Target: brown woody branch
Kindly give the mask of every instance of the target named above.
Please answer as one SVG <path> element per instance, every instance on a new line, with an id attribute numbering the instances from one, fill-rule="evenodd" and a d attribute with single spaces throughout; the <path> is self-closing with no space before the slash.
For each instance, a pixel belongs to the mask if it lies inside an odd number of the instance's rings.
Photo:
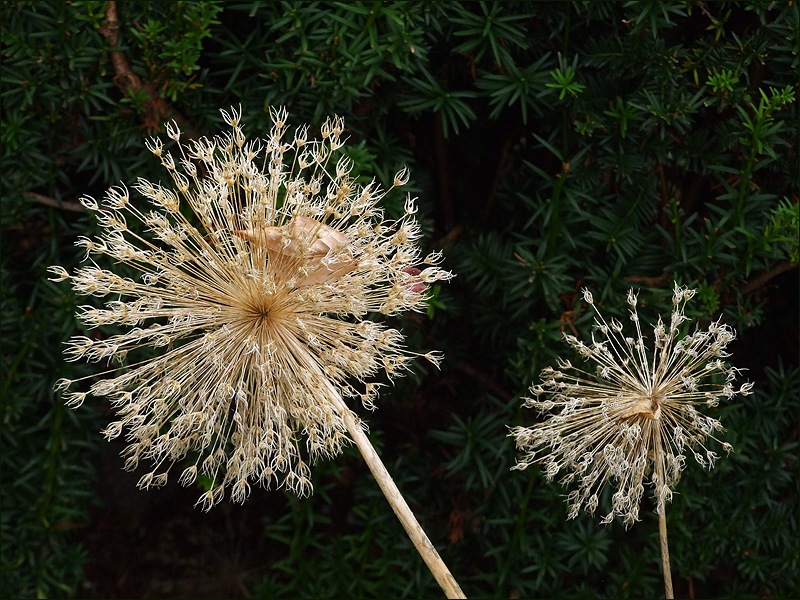
<path id="1" fill-rule="evenodd" d="M 511 394 L 501 386 L 481 371 L 469 364 L 464 362 L 459 362 L 455 364 L 455 369 L 470 377 L 483 386 L 497 398 L 505 400 L 511 397 Z"/>
<path id="2" fill-rule="evenodd" d="M 120 27 L 117 12 L 117 4 L 115 0 L 109 0 L 106 7 L 104 24 L 100 27 L 99 31 L 107 40 L 112 50 L 110 56 L 115 75 L 113 80 L 118 89 L 129 98 L 135 95 L 144 96 L 144 124 L 148 130 L 158 129 L 165 121 L 174 120 L 180 129 L 190 138 L 196 139 L 200 137 L 190 124 L 187 119 L 176 110 L 161 96 L 153 85 L 142 81 L 140 77 L 134 73 L 123 51 L 119 50 L 120 34 Z"/>
<path id="3" fill-rule="evenodd" d="M 763 288 L 771 280 L 777 276 L 789 270 L 798 268 L 798 263 L 794 263 L 789 260 L 784 260 L 777 263 L 769 270 L 755 276 L 751 279 L 740 289 L 740 293 L 744 296 L 749 295 Z M 636 284 L 640 284 L 650 288 L 665 288 L 671 279 L 667 273 L 662 273 L 661 275 L 653 277 L 643 276 L 629 276 L 624 279 L 629 283 Z M 720 286 L 716 285 L 713 287 L 717 288 Z"/>
<path id="4" fill-rule="evenodd" d="M 626 282 L 633 284 L 639 284 L 649 288 L 657 289 L 666 287 L 670 282 L 670 276 L 665 272 L 660 275 L 652 277 L 648 276 L 629 276 L 624 278 Z"/>
<path id="5" fill-rule="evenodd" d="M 51 207 L 74 212 L 84 212 L 85 210 L 83 206 L 76 202 L 58 200 L 33 192 L 24 192 L 23 196 L 30 199 L 39 204 Z"/>
<path id="6" fill-rule="evenodd" d="M 798 267 L 798 263 L 793 263 L 788 260 L 778 262 L 770 270 L 760 274 L 751 279 L 741 290 L 742 295 L 748 295 L 764 287 L 770 280 L 784 272 Z"/>
<path id="7" fill-rule="evenodd" d="M 454 223 L 455 217 L 453 202 L 448 171 L 448 146 L 443 134 L 442 112 L 434 113 L 433 146 L 436 172 L 437 176 L 437 185 L 440 201 L 442 225 L 444 228 L 448 228 Z"/>

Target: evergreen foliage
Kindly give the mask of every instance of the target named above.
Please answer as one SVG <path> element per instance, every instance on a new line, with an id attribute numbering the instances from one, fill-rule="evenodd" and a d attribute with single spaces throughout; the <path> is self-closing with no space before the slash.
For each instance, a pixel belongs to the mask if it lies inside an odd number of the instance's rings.
<path id="1" fill-rule="evenodd" d="M 220 517 L 191 508 L 195 490 L 137 491 L 135 481 L 105 474 L 120 448 L 105 443 L 97 432 L 106 420 L 107 405 L 68 410 L 51 390 L 55 379 L 90 373 L 81 365 L 63 362 L 60 343 L 77 330 L 74 295 L 46 280 L 47 265 L 73 266 L 80 258 L 72 242 L 94 228 L 75 200 L 85 192 L 99 197 L 112 184 L 164 177 L 142 142 L 172 118 L 191 136 L 212 135 L 224 128 L 218 109 L 242 105 L 247 134 L 268 131 L 270 105 L 286 105 L 292 123 L 320 124 L 328 114 L 344 116 L 357 172 L 375 174 L 385 188 L 402 165 L 409 165 L 431 249 L 441 248 L 457 279 L 435 291 L 428 313 L 400 322 L 413 349 L 445 351 L 441 373 L 418 364 L 414 374 L 383 393 L 374 413 L 363 413 L 390 471 L 466 594 L 473 597 L 656 597 L 662 594 L 655 513 L 645 501 L 642 521 L 627 531 L 618 522 L 605 526 L 585 515 L 567 522 L 563 488 L 546 483 L 538 471 L 511 472 L 516 456 L 507 428 L 538 418 L 522 411 L 520 397 L 542 369 L 564 355 L 563 332 L 591 336 L 591 315 L 579 298 L 587 286 L 605 313 L 623 317 L 626 307 L 615 302 L 631 287 L 642 288 L 640 315 L 645 322 L 669 310 L 673 280 L 698 290 L 691 317 L 701 322 L 720 315 L 740 336 L 729 348 L 756 393 L 720 407 L 717 414 L 735 451 L 709 472 L 689 464 L 667 510 L 676 594 L 680 597 L 800 597 L 798 532 L 798 297 L 800 154 L 800 8 L 796 2 L 599 1 L 543 2 L 414 0 L 369 2 L 7 0 L 0 5 L 2 305 L 0 309 L 2 416 L 2 596 L 7 597 L 195 596 L 202 580 L 206 595 L 257 597 L 435 597 L 439 591 L 354 450 L 314 468 L 315 494 L 304 501 L 280 492 L 254 493 L 244 507 L 218 507 Z M 246 547 L 238 563 L 209 541 Z M 389 198 L 389 212 L 403 207 L 401 198 Z"/>

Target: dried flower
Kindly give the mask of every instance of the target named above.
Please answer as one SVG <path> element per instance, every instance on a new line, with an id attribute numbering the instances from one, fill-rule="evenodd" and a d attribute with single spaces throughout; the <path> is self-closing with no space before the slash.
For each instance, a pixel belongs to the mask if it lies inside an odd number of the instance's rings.
<path id="1" fill-rule="evenodd" d="M 67 391 L 76 381 L 60 380 L 56 386 L 75 407 L 89 395 L 109 398 L 119 417 L 103 431 L 109 440 L 127 432 L 126 468 L 133 469 L 146 458 L 155 468 L 140 479 L 140 487 L 163 485 L 173 464 L 183 463 L 179 482 L 189 486 L 202 473 L 214 482 L 199 501 L 206 509 L 220 501 L 228 488 L 233 501 L 244 501 L 254 480 L 267 487 L 283 486 L 300 495 L 312 492 L 308 461 L 337 454 L 348 439 L 342 398 L 357 398 L 370 409 L 381 385 L 373 377 L 383 370 L 390 378 L 404 373 L 415 354 L 405 349 L 401 332 L 369 319 L 369 315 L 425 310 L 427 285 L 452 276 L 440 268 L 438 252 L 423 259 L 415 242 L 421 237 L 412 199 L 406 201 L 404 216 L 390 222 L 377 205 L 386 193 L 374 181 L 362 187 L 351 176 L 352 162 L 335 151 L 342 147 L 343 120 L 329 118 L 321 128 L 321 140 L 309 140 L 307 126 L 288 134 L 286 110 L 271 110 L 273 126 L 267 139 L 247 141 L 237 111 L 221 111 L 231 132 L 183 145 L 178 127 L 169 124 L 166 135 L 177 143 L 176 156 L 157 138 L 145 144 L 169 172 L 174 188 L 141 179 L 133 186 L 152 206 L 133 201 L 124 185 L 109 189 L 102 203 L 86 196 L 81 203 L 95 214 L 102 231 L 98 239 L 80 238 L 89 263 L 70 274 L 61 267 L 50 267 L 57 281 L 69 279 L 78 294 L 110 298 L 102 309 L 83 305 L 78 318 L 90 328 L 113 325 L 127 329 L 113 336 L 72 337 L 64 351 L 70 360 L 117 362 L 85 391 Z M 140 274 L 134 278 L 95 265 L 94 257 L 102 254 Z M 145 354 L 129 365 L 125 355 L 146 347 L 163 349 L 162 355 Z M 393 189 L 409 179 L 405 169 L 395 177 Z M 441 357 L 431 352 L 424 356 L 436 364 Z"/>
<path id="2" fill-rule="evenodd" d="M 631 289 L 627 301 L 637 337 L 624 337 L 622 324 L 614 318 L 607 322 L 596 307 L 590 291 L 584 291 L 584 300 L 596 311 L 595 326 L 600 335 L 588 345 L 571 335 L 564 338 L 584 359 L 597 364 L 593 374 L 562 360 L 558 370 L 547 368 L 542 371 L 542 383 L 531 387 L 534 398 L 527 398 L 524 405 L 548 414 L 545 420 L 532 426 L 511 428 L 511 434 L 524 454 L 514 468 L 522 470 L 535 463 L 541 463 L 547 480 L 552 480 L 562 471 L 566 473 L 559 483 L 578 485 L 567 497 L 569 518 L 575 518 L 582 508 L 593 515 L 606 483 L 615 487 L 611 510 L 602 520 L 606 523 L 620 515 L 627 527 L 637 521 L 646 476 L 652 483 L 659 513 L 671 496 L 685 464 L 684 452 L 688 449 L 702 466 L 712 468 L 717 455 L 706 446 L 708 438 L 714 439 L 728 452 L 733 448 L 713 435 L 723 428 L 718 420 L 702 414 L 698 408 L 718 406 L 719 399 L 752 393 L 750 382 L 734 390 L 737 369 L 725 365 L 726 347 L 734 338 L 734 332 L 718 320 L 706 329 L 682 336 L 679 326 L 687 320 L 683 308 L 695 291 L 674 285 L 673 308 L 668 328 L 660 318 L 654 329 L 654 352 L 648 355 L 636 309 L 637 297 Z M 714 375 L 725 375 L 721 384 Z"/>

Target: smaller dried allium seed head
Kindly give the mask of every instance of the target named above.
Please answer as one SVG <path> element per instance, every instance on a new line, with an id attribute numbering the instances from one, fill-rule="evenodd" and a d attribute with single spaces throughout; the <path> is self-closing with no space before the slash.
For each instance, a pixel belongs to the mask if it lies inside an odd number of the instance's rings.
<path id="1" fill-rule="evenodd" d="M 183 144 L 178 126 L 168 124 L 167 135 L 177 144 L 179 161 L 159 138 L 145 143 L 171 176 L 174 190 L 140 178 L 134 187 L 150 204 L 132 200 L 125 185 L 110 189 L 102 202 L 83 197 L 82 204 L 95 214 L 103 233 L 97 238 L 77 241 L 93 264 L 69 273 L 61 267 L 50 268 L 56 281 L 70 280 L 76 293 L 111 298 L 102 309 L 82 307 L 78 317 L 88 328 L 113 325 L 127 330 L 111 336 L 75 337 L 66 344 L 68 360 L 123 361 L 128 353 L 149 346 L 163 349 L 162 355 L 106 370 L 87 392 L 68 391 L 75 381 L 61 380 L 55 386 L 72 406 L 81 404 L 88 395 L 109 397 L 119 417 L 104 430 L 109 439 L 127 432 L 126 468 L 133 469 L 143 460 L 153 461 L 155 469 L 141 478 L 140 487 L 163 486 L 172 465 L 183 464 L 179 482 L 189 486 L 202 474 L 214 482 L 200 500 L 205 509 L 220 501 L 227 491 L 235 501 L 244 501 L 253 481 L 307 495 L 312 489 L 307 461 L 338 454 L 348 440 L 342 414 L 347 409 L 341 398 L 358 398 L 368 408 L 373 408 L 380 384 L 367 381 L 382 372 L 391 377 L 402 374 L 416 355 L 403 348 L 403 334 L 366 316 L 426 310 L 426 286 L 453 276 L 439 267 L 441 255 L 434 253 L 422 258 L 416 242 L 421 236 L 410 197 L 399 220 L 386 220 L 379 204 L 385 193 L 374 181 L 362 187 L 351 176 L 352 160 L 335 158 L 344 128 L 341 118 L 326 120 L 319 140 L 309 139 L 307 125 L 287 136 L 287 113 L 272 109 L 273 127 L 265 141 L 247 141 L 238 110 L 222 111 L 230 133 Z M 142 276 L 128 279 L 94 265 L 95 258 L 106 255 L 108 264 L 125 263 Z M 393 189 L 409 181 L 406 169 L 394 176 Z M 436 364 L 441 356 L 430 351 L 422 356 Z"/>
<path id="2" fill-rule="evenodd" d="M 660 319 L 654 328 L 654 351 L 648 353 L 640 326 L 636 294 L 631 290 L 626 298 L 636 337 L 624 337 L 622 325 L 614 320 L 607 322 L 596 307 L 591 292 L 584 290 L 584 300 L 596 311 L 595 326 L 601 337 L 589 346 L 569 334 L 564 339 L 586 360 L 596 363 L 593 374 L 564 361 L 559 362 L 560 372 L 547 367 L 542 372 L 542 383 L 531 387 L 533 398 L 527 398 L 524 404 L 545 414 L 544 420 L 529 427 L 515 427 L 510 430 L 522 454 L 515 469 L 524 469 L 535 463 L 542 464 L 546 477 L 552 480 L 563 471 L 562 484 L 577 483 L 577 488 L 568 495 L 569 517 L 574 518 L 581 509 L 594 514 L 605 486 L 610 484 L 616 487 L 610 511 L 602 520 L 609 523 L 616 515 L 622 517 L 627 527 L 638 519 L 639 504 L 647 477 L 653 486 L 659 511 L 668 500 L 685 464 L 684 450 L 689 449 L 700 465 L 712 467 L 717 455 L 706 447 L 708 437 L 718 442 L 729 452 L 731 445 L 717 439 L 712 433 L 723 430 L 719 421 L 701 414 L 699 408 L 717 406 L 720 397 L 730 398 L 737 394 L 749 395 L 753 385 L 747 382 L 736 389 L 732 386 L 738 371 L 722 362 L 727 344 L 734 339 L 733 330 L 718 321 L 711 324 L 707 331 L 698 330 L 682 337 L 678 326 L 689 319 L 684 315 L 685 303 L 694 296 L 694 291 L 675 284 L 673 296 L 673 310 L 668 331 Z M 714 375 L 725 375 L 724 383 L 715 382 Z"/>

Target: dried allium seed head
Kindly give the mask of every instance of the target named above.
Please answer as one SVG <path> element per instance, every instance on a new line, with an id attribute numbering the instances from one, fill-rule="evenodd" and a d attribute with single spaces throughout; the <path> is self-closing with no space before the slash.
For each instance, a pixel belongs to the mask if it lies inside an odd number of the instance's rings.
<path id="1" fill-rule="evenodd" d="M 103 431 L 109 439 L 127 432 L 126 467 L 134 469 L 143 458 L 156 466 L 140 480 L 140 487 L 163 485 L 173 464 L 183 464 L 179 482 L 190 485 L 201 473 L 215 482 L 199 501 L 207 509 L 229 492 L 233 500 L 243 501 L 255 480 L 268 487 L 284 485 L 299 495 L 312 491 L 308 461 L 336 455 L 347 441 L 342 397 L 359 399 L 370 409 L 378 395 L 378 384 L 366 382 L 382 371 L 391 377 L 402 374 L 415 354 L 403 349 L 403 334 L 367 318 L 369 314 L 425 310 L 427 285 L 452 276 L 438 267 L 439 255 L 423 259 L 415 242 L 421 236 L 411 199 L 402 218 L 389 222 L 378 205 L 385 193 L 374 183 L 360 187 L 350 174 L 351 160 L 332 161 L 342 143 L 343 121 L 330 118 L 322 127 L 322 141 L 308 139 L 307 125 L 288 135 L 286 110 L 272 110 L 273 129 L 263 142 L 247 142 L 238 110 L 221 112 L 232 132 L 182 145 L 180 130 L 170 123 L 166 134 L 178 145 L 179 162 L 159 139 L 145 143 L 170 174 L 175 190 L 141 179 L 133 186 L 152 206 L 131 199 L 125 186 L 111 188 L 102 203 L 86 197 L 81 203 L 95 214 L 103 231 L 97 239 L 78 240 L 92 263 L 70 274 L 60 267 L 50 267 L 56 281 L 70 279 L 77 293 L 111 298 L 102 309 L 82 307 L 78 317 L 87 327 L 122 326 L 127 332 L 105 337 L 75 337 L 66 344 L 68 360 L 122 361 L 127 353 L 147 346 L 165 349 L 161 355 L 107 370 L 89 389 L 88 395 L 109 397 L 120 418 Z M 141 274 L 133 280 L 93 265 L 98 254 L 130 266 Z M 67 392 L 74 381 L 60 381 L 56 386 L 74 406 L 83 402 L 88 392 Z M 395 177 L 393 188 L 408 182 L 405 169 Z M 429 352 L 423 355 L 436 364 L 441 357 Z"/>
<path id="2" fill-rule="evenodd" d="M 542 372 L 542 383 L 531 388 L 534 397 L 526 399 L 525 405 L 546 414 L 543 421 L 528 427 L 513 427 L 510 432 L 523 454 L 514 469 L 523 469 L 540 462 L 549 481 L 563 471 L 562 484 L 577 483 L 577 489 L 568 494 L 569 518 L 575 518 L 581 509 L 593 514 L 606 483 L 614 486 L 611 510 L 602 519 L 607 523 L 619 515 L 628 527 L 637 520 L 646 477 L 653 484 L 658 511 L 670 500 L 685 463 L 684 451 L 688 448 L 703 467 L 712 467 L 717 455 L 706 447 L 708 438 L 718 441 L 727 452 L 733 448 L 712 434 L 723 429 L 719 421 L 698 412 L 697 407 L 716 406 L 720 397 L 730 398 L 737 394 L 749 395 L 753 385 L 747 382 L 735 390 L 733 383 L 737 371 L 720 360 L 728 343 L 734 339 L 734 332 L 719 321 L 712 323 L 707 330 L 680 336 L 679 324 L 689 319 L 684 316 L 684 304 L 694 296 L 694 291 L 675 284 L 671 324 L 668 332 L 660 320 L 654 328 L 655 349 L 651 355 L 646 349 L 636 308 L 636 296 L 631 289 L 627 300 L 637 337 L 623 337 L 621 324 L 613 320 L 608 324 L 586 291 L 583 296 L 596 312 L 595 324 L 601 338 L 588 346 L 573 336 L 565 336 L 566 341 L 587 360 L 596 363 L 591 373 L 567 363 L 560 364 L 559 378 L 548 368 Z M 718 382 L 718 375 L 724 375 L 724 383 Z"/>

